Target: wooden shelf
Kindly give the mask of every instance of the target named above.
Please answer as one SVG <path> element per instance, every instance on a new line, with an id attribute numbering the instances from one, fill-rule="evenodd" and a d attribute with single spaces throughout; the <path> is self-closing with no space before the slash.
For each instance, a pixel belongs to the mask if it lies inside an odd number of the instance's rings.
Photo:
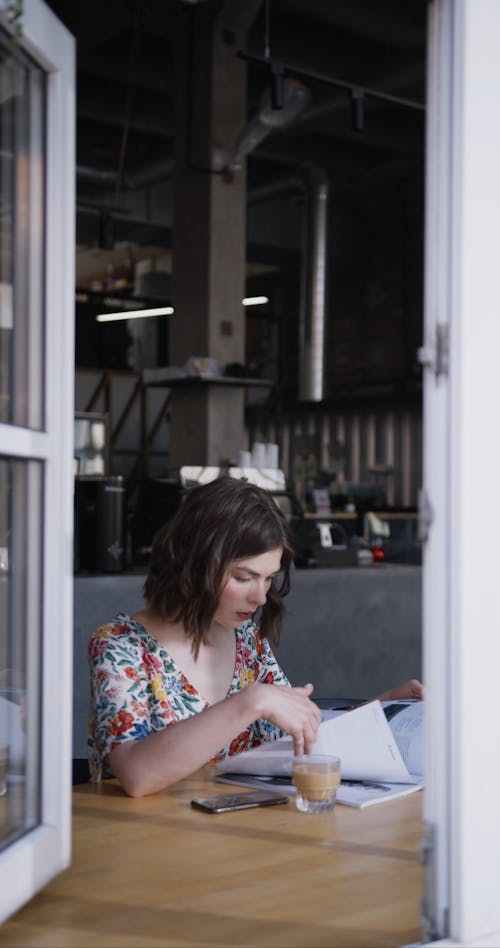
<path id="1" fill-rule="evenodd" d="M 143 376 L 144 384 L 150 387 L 177 388 L 200 387 L 210 385 L 230 387 L 272 387 L 274 384 L 273 380 L 267 379 L 262 379 L 244 378 L 224 376 L 211 377 L 205 376 L 192 376 L 175 378 L 155 379 L 149 380 Z"/>

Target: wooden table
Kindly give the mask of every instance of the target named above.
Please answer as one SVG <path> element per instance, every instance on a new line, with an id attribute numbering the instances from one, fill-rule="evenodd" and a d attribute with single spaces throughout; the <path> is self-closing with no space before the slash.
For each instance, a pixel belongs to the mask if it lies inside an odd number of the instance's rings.
<path id="1" fill-rule="evenodd" d="M 279 946 L 293 948 L 400 946 L 420 939 L 419 908 L 423 880 L 417 851 L 421 834 L 421 792 L 361 811 L 338 805 L 331 813 L 312 816 L 297 813 L 294 804 L 214 815 L 193 810 L 188 803 L 192 798 L 231 790 L 214 782 L 209 767 L 167 791 L 142 799 L 126 798 L 115 781 L 74 788 L 73 864 L 0 928 L 0 945 L 45 948 L 85 948 L 91 946 L 130 948 L 205 946 L 211 948 L 245 946 Z"/>

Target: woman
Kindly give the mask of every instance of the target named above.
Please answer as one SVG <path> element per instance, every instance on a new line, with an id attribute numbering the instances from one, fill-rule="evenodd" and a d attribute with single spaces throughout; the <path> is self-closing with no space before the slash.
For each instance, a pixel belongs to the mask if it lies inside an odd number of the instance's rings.
<path id="1" fill-rule="evenodd" d="M 147 607 L 131 616 L 121 614 L 95 631 L 88 648 L 91 668 L 91 706 L 89 748 L 91 779 L 99 781 L 104 774 L 115 774 L 126 793 L 134 797 L 153 793 L 185 777 L 216 756 L 231 754 L 287 734 L 293 737 L 295 753 L 309 753 L 315 743 L 321 712 L 311 699 L 313 684 L 292 687 L 276 661 L 268 641 L 277 642 L 284 613 L 282 598 L 288 591 L 293 552 L 285 519 L 270 494 L 247 482 L 224 477 L 190 491 L 179 511 L 155 536 L 144 592 Z M 421 684 L 410 681 L 382 697 L 421 697 Z"/>

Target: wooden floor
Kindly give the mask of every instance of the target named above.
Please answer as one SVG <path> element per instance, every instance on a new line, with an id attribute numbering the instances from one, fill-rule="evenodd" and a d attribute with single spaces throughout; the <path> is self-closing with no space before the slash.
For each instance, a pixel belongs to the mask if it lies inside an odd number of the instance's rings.
<path id="1" fill-rule="evenodd" d="M 113 780 L 101 786 L 83 785 L 74 789 L 73 864 L 0 928 L 0 946 L 48 948 L 153 948 L 199 946 L 210 948 L 249 948 L 253 946 L 292 948 L 378 948 L 403 945 L 420 940 L 419 911 L 423 880 L 418 855 L 421 832 L 422 792 L 360 811 L 338 805 L 333 812 L 312 817 L 298 813 L 293 804 L 215 815 L 195 811 L 188 804 L 193 797 L 228 791 L 215 783 L 207 770 L 162 793 L 140 800 L 127 799 Z"/>

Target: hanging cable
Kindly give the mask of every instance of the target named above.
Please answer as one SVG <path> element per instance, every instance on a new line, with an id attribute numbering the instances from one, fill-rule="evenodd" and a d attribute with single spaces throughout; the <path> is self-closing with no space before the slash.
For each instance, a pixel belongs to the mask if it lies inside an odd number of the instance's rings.
<path id="1" fill-rule="evenodd" d="M 115 191 L 115 206 L 119 204 L 120 193 L 122 184 L 129 133 L 137 70 L 138 54 L 140 42 L 140 0 L 136 0 L 134 11 L 134 16 L 132 28 L 132 37 L 130 46 L 127 73 L 127 89 L 125 103 L 124 118 L 118 160 Z"/>
<path id="2" fill-rule="evenodd" d="M 264 15 L 265 19 L 264 24 L 264 57 L 269 60 L 271 56 L 270 45 L 270 0 L 265 0 L 265 10 Z"/>

